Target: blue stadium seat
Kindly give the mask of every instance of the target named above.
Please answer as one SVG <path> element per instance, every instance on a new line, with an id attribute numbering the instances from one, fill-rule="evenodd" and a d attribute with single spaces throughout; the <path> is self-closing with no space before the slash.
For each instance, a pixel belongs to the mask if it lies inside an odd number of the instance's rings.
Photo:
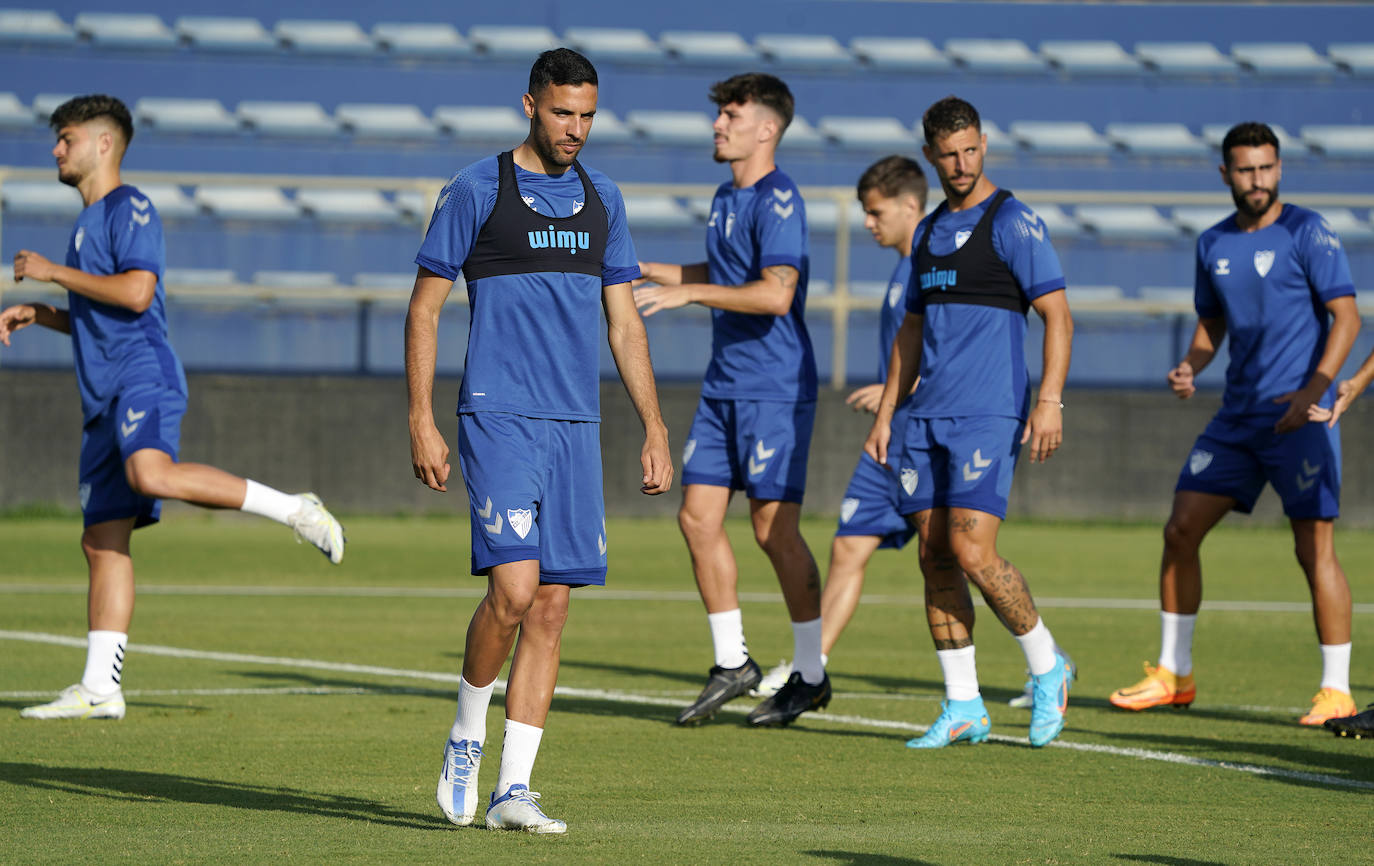
<path id="1" fill-rule="evenodd" d="M 918 37 L 856 37 L 849 42 L 850 51 L 862 62 L 876 69 L 898 71 L 942 72 L 951 70 L 952 61 L 927 39 Z"/>
<path id="2" fill-rule="evenodd" d="M 184 16 L 176 20 L 175 29 L 181 39 L 197 50 L 237 52 L 271 52 L 277 49 L 277 42 L 256 18 L 246 17 L 202 16 Z"/>
<path id="3" fill-rule="evenodd" d="M 627 112 L 626 121 L 630 127 L 653 143 L 661 145 L 707 147 L 713 139 L 712 118 L 702 112 L 686 111 L 638 110 Z"/>
<path id="4" fill-rule="evenodd" d="M 361 138 L 400 140 L 428 139 L 437 136 L 437 128 L 415 105 L 394 103 L 344 103 L 336 107 L 335 116 L 347 130 Z"/>
<path id="5" fill-rule="evenodd" d="M 0 185 L 0 199 L 7 213 L 26 216 L 75 218 L 83 208 L 81 196 L 74 188 L 66 186 L 55 180 L 49 181 L 8 181 Z"/>
<path id="6" fill-rule="evenodd" d="M 655 230 L 676 230 L 696 227 L 697 222 L 690 212 L 673 197 L 664 195 L 628 195 L 624 196 L 626 217 L 632 231 Z"/>
<path id="7" fill-rule="evenodd" d="M 779 148 L 785 152 L 807 149 L 812 150 L 825 148 L 826 139 L 806 118 L 795 114 L 780 143 Z"/>
<path id="8" fill-rule="evenodd" d="M 299 137 L 332 137 L 339 133 L 339 124 L 318 102 L 298 101 L 268 101 L 250 100 L 238 103 L 236 113 L 246 127 L 264 136 Z"/>
<path id="9" fill-rule="evenodd" d="M 564 36 L 569 46 L 588 56 L 594 63 L 603 60 L 636 63 L 661 63 L 668 59 L 663 49 L 651 39 L 645 31 L 633 28 L 572 27 L 565 31 Z"/>
<path id="10" fill-rule="evenodd" d="M 1280 143 L 1281 156 L 1285 159 L 1302 156 L 1310 156 L 1311 152 L 1307 143 L 1300 138 L 1293 135 L 1283 126 L 1275 123 L 1269 123 L 1270 128 L 1274 132 Z M 1203 139 L 1209 146 L 1218 150 L 1215 155 L 1219 157 L 1219 150 L 1227 132 L 1231 129 L 1231 124 L 1207 124 L 1202 127 Z"/>
<path id="11" fill-rule="evenodd" d="M 1031 206 L 1033 211 L 1041 218 L 1053 239 L 1057 241 L 1066 241 L 1081 237 L 1085 231 L 1083 226 L 1064 211 L 1060 206 L 1050 203 L 1043 203 L 1037 202 Z"/>
<path id="12" fill-rule="evenodd" d="M 915 134 L 894 117 L 826 116 L 819 119 L 819 130 L 844 148 L 854 150 L 911 152 L 917 145 Z"/>
<path id="13" fill-rule="evenodd" d="M 97 45 L 104 47 L 142 49 L 159 49 L 176 47 L 177 37 L 156 14 L 91 12 L 78 14 L 74 22 L 77 32 Z"/>
<path id="14" fill-rule="evenodd" d="M 401 217 L 399 210 L 375 189 L 325 189 L 303 188 L 297 192 L 296 201 L 303 209 L 305 213 L 323 222 L 361 224 L 398 222 Z"/>
<path id="15" fill-rule="evenodd" d="M 0 43 L 26 43 L 60 45 L 73 43 L 76 38 L 75 31 L 55 12 L 47 10 L 0 9 Z"/>
<path id="16" fill-rule="evenodd" d="M 1161 241 L 1174 240 L 1181 237 L 1179 227 L 1167 220 L 1153 207 L 1146 205 L 1082 205 L 1076 208 L 1075 215 L 1088 229 L 1104 240 L 1113 241 Z"/>
<path id="17" fill-rule="evenodd" d="M 163 220 L 189 219 L 198 215 L 199 209 L 193 200 L 179 185 L 166 183 L 154 182 L 134 184 L 152 203 Z"/>
<path id="18" fill-rule="evenodd" d="M 348 20 L 283 19 L 275 25 L 273 32 L 281 44 L 299 53 L 314 55 L 338 55 L 353 56 L 371 54 L 376 50 L 375 44 L 356 22 Z"/>
<path id="19" fill-rule="evenodd" d="M 372 39 L 380 49 L 395 57 L 406 58 L 444 59 L 469 56 L 474 48 L 450 23 L 415 23 L 383 22 L 372 27 Z"/>
<path id="20" fill-rule="evenodd" d="M 51 115 L 56 109 L 76 95 L 72 93 L 40 93 L 34 96 L 32 104 L 33 111 L 41 123 L 46 126 Z"/>
<path id="21" fill-rule="evenodd" d="M 671 54 L 684 62 L 728 65 L 753 62 L 758 59 L 755 51 L 738 33 L 715 31 L 695 31 L 675 30 L 660 33 L 660 44 Z"/>
<path id="22" fill-rule="evenodd" d="M 1189 234 L 1195 236 L 1200 234 L 1234 213 L 1234 208 L 1222 206 L 1207 206 L 1179 206 L 1172 208 L 1171 219 Z"/>
<path id="23" fill-rule="evenodd" d="M 328 289 L 340 284 L 336 273 L 325 271 L 290 270 L 263 269 L 253 273 L 251 282 L 256 285 L 278 288 L 299 289 Z"/>
<path id="24" fill-rule="evenodd" d="M 195 195 L 196 202 L 212 215 L 225 220 L 284 221 L 299 219 L 300 209 L 296 203 L 287 198 L 279 188 L 262 186 L 226 186 L 204 185 L 197 188 Z"/>
<path id="25" fill-rule="evenodd" d="M 1318 210 L 1331 228 L 1345 245 L 1356 246 L 1367 245 L 1374 241 L 1374 229 L 1369 222 L 1362 220 L 1349 208 L 1335 207 L 1323 207 Z"/>
<path id="26" fill-rule="evenodd" d="M 1309 147 L 1332 158 L 1367 159 L 1374 159 L 1374 125 L 1344 125 L 1314 124 L 1301 126 L 1300 131 L 1302 139 Z"/>
<path id="27" fill-rule="evenodd" d="M 1207 76 L 1232 74 L 1237 70 L 1234 60 L 1222 54 L 1211 42 L 1178 42 L 1148 41 L 1135 44 L 1135 53 L 1147 66 L 1166 76 Z"/>
<path id="28" fill-rule="evenodd" d="M 755 46 L 767 59 L 781 66 L 833 70 L 853 68 L 855 60 L 833 36 L 823 35 L 779 34 L 771 33 L 758 35 L 754 41 Z"/>
<path id="29" fill-rule="evenodd" d="M 433 113 L 434 121 L 447 133 L 464 142 L 507 144 L 513 145 L 523 139 L 529 132 L 529 121 L 520 111 L 508 106 L 439 106 Z"/>
<path id="30" fill-rule="evenodd" d="M 1010 124 L 1009 129 L 1011 136 L 1021 142 L 1035 155 L 1105 155 L 1111 152 L 1112 147 L 1110 142 L 1085 122 L 1077 121 L 1054 122 L 1050 121 L 1018 121 Z"/>
<path id="31" fill-rule="evenodd" d="M 971 71 L 980 73 L 1019 74 L 1042 72 L 1047 68 L 1044 59 L 1033 53 L 1024 42 L 1014 39 L 955 38 L 947 40 L 944 47 L 947 54 Z"/>
<path id="32" fill-rule="evenodd" d="M 137 101 L 132 110 L 138 122 L 149 124 L 157 132 L 179 134 L 209 134 L 222 135 L 236 132 L 239 127 L 238 120 L 226 110 L 219 100 L 204 98 L 190 99 L 146 97 Z"/>
<path id="33" fill-rule="evenodd" d="M 469 29 L 468 37 L 480 51 L 493 58 L 531 63 L 543 51 L 558 47 L 557 37 L 549 28 L 540 26 L 475 26 Z"/>
<path id="34" fill-rule="evenodd" d="M 1333 43 L 1327 46 L 1327 54 L 1338 66 L 1355 76 L 1374 76 L 1374 43 L 1367 42 L 1363 43 Z"/>
<path id="35" fill-rule="evenodd" d="M 165 285 L 173 289 L 178 287 L 199 288 L 232 285 L 238 282 L 237 274 L 231 269 L 205 268 L 167 268 L 162 279 Z"/>
<path id="36" fill-rule="evenodd" d="M 1109 139 L 1132 155 L 1156 157 L 1205 157 L 1210 153 L 1207 144 L 1181 123 L 1109 123 L 1105 130 Z"/>
<path id="37" fill-rule="evenodd" d="M 1143 71 L 1140 61 L 1126 51 L 1119 43 L 1109 40 L 1048 40 L 1040 43 L 1040 52 L 1055 68 L 1072 75 L 1135 75 Z"/>
<path id="38" fill-rule="evenodd" d="M 1311 77 L 1329 74 L 1335 70 L 1331 62 L 1317 53 L 1309 44 L 1301 42 L 1245 42 L 1232 45 L 1231 54 L 1244 68 L 1258 75 L 1268 77 Z"/>
<path id="39" fill-rule="evenodd" d="M 13 92 L 0 92 L 0 128 L 11 129 L 24 129 L 33 128 L 37 122 L 33 111 L 22 103 Z"/>

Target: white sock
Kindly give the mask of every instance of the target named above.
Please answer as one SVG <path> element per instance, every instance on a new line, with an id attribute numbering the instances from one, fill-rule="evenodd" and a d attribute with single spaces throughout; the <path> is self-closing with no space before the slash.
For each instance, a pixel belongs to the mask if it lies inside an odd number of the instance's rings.
<path id="1" fill-rule="evenodd" d="M 507 719 L 505 726 L 505 733 L 496 793 L 497 798 L 503 796 L 512 785 L 519 784 L 529 786 L 532 770 L 543 734 L 543 729 Z"/>
<path id="2" fill-rule="evenodd" d="M 1158 664 L 1181 677 L 1191 674 L 1192 666 L 1191 649 L 1197 614 L 1179 614 L 1161 611 L 1161 649 Z"/>
<path id="3" fill-rule="evenodd" d="M 287 523 L 288 518 L 301 508 L 302 500 L 300 496 L 285 493 L 247 478 L 246 483 L 247 487 L 244 501 L 239 510 L 244 512 L 262 516 L 283 524 Z"/>
<path id="4" fill-rule="evenodd" d="M 1033 676 L 1043 675 L 1053 669 L 1056 663 L 1055 644 L 1052 634 L 1044 624 L 1042 619 L 1038 619 L 1036 624 L 1027 634 L 1014 636 L 1020 645 L 1026 658 L 1028 669 Z"/>
<path id="5" fill-rule="evenodd" d="M 483 687 L 475 687 L 460 677 L 457 712 L 450 734 L 450 739 L 456 742 L 466 739 L 474 740 L 480 744 L 484 742 L 486 735 L 486 717 L 496 680 Z"/>
<path id="6" fill-rule="evenodd" d="M 802 680 L 811 685 L 819 685 L 825 677 L 824 659 L 820 650 L 822 621 L 820 616 L 812 620 L 803 622 L 792 622 L 794 641 L 793 670 L 801 672 Z"/>
<path id="7" fill-rule="evenodd" d="M 1321 684 L 1321 688 L 1332 688 L 1350 695 L 1351 690 L 1349 683 L 1349 668 L 1351 653 L 1351 642 L 1337 645 L 1320 645 L 1323 663 L 1323 674 Z"/>
<path id="8" fill-rule="evenodd" d="M 975 647 L 971 643 L 969 646 L 952 650 L 937 650 L 937 657 L 942 668 L 945 682 L 947 700 L 956 701 L 971 700 L 980 697 L 976 668 Z"/>
<path id="9" fill-rule="evenodd" d="M 716 665 L 727 669 L 740 667 L 749 659 L 742 624 L 742 615 L 739 608 L 729 611 L 707 614 L 712 637 Z"/>
<path id="10" fill-rule="evenodd" d="M 107 695 L 120 691 L 127 639 L 127 633 L 104 630 L 93 630 L 88 632 L 88 651 L 85 669 L 80 683 L 93 693 L 100 695 Z"/>

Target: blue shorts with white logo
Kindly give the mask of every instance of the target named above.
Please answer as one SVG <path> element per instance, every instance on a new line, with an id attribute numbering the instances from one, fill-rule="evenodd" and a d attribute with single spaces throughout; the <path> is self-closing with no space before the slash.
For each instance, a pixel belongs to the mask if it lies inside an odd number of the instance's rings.
<path id="1" fill-rule="evenodd" d="M 1235 498 L 1237 512 L 1250 513 L 1266 482 L 1271 483 L 1282 502 L 1285 515 L 1291 519 L 1333 519 L 1338 517 L 1341 482 L 1341 456 L 1339 426 L 1330 429 L 1324 423 L 1308 423 L 1291 433 L 1274 433 L 1275 418 L 1227 418 L 1217 415 L 1199 437 L 1179 475 L 1176 490 L 1200 492 Z"/>
<path id="2" fill-rule="evenodd" d="M 102 414 L 91 420 L 83 430 L 79 469 L 79 486 L 84 525 L 88 526 L 112 520 L 135 517 L 135 528 L 158 522 L 160 515 L 160 500 L 139 496 L 128 484 L 124 463 L 137 450 L 151 448 L 165 452 L 175 461 L 178 454 L 181 420 L 187 408 L 187 396 L 161 385 L 149 384 L 131 387 L 116 397 Z"/>
<path id="3" fill-rule="evenodd" d="M 540 582 L 576 585 L 604 585 L 607 569 L 602 467 L 599 440 L 599 423 L 533 418 L 498 411 L 459 414 L 459 465 L 470 500 L 471 518 L 471 573 L 484 576 L 495 566 L 528 559 L 540 562 Z"/>
<path id="4" fill-rule="evenodd" d="M 950 418 L 911 418 L 901 436 L 894 428 L 889 453 L 889 463 L 896 466 L 900 499 L 898 510 L 906 515 L 934 508 L 970 508 L 1005 519 L 1024 422 L 1016 418 L 997 416 L 963 416 Z"/>
<path id="5" fill-rule="evenodd" d="M 862 453 L 847 488 L 842 502 L 836 536 L 880 536 L 879 548 L 902 548 L 915 535 L 916 529 L 898 509 L 901 491 L 897 473 L 878 463 L 866 453 Z"/>
<path id="6" fill-rule="evenodd" d="M 808 458 L 814 423 L 816 405 L 814 401 L 797 403 L 753 400 L 732 400 L 702 397 L 689 432 L 683 455 L 682 485 L 701 484 L 745 491 L 750 500 L 801 502 L 804 494 Z"/>

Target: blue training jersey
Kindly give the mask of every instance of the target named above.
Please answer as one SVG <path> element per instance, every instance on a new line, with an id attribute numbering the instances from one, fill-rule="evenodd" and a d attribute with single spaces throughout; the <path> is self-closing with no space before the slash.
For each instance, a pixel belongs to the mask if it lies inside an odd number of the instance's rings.
<path id="1" fill-rule="evenodd" d="M 887 380 L 894 341 L 906 314 L 906 295 L 910 278 L 912 265 L 910 256 L 900 256 L 898 263 L 890 277 L 880 313 L 880 329 L 878 383 L 885 384 Z"/>
<path id="2" fill-rule="evenodd" d="M 471 318 L 459 412 L 496 411 L 550 419 L 599 421 L 599 346 L 603 287 L 631 281 L 640 275 L 635 250 L 626 224 L 623 200 L 618 187 L 599 171 L 585 169 L 606 210 L 609 231 L 599 277 L 576 273 L 547 272 L 494 276 L 468 282 L 467 289 Z M 495 204 L 499 186 L 498 157 L 492 156 L 463 168 L 443 189 L 415 263 L 442 277 L 456 280 Z M 585 189 L 574 167 L 557 177 L 528 171 L 516 166 L 515 173 L 520 196 L 532 210 L 555 218 L 577 214 L 585 203 Z"/>
<path id="3" fill-rule="evenodd" d="M 151 201 L 132 185 L 122 185 L 84 209 L 78 217 L 68 244 L 65 265 L 91 274 L 111 276 L 138 269 L 156 274 L 157 282 L 152 304 L 143 313 L 93 300 L 69 291 L 69 313 L 77 379 L 82 402 L 83 424 L 100 415 L 121 392 L 134 385 L 159 384 L 186 395 L 187 388 L 183 369 L 168 340 L 163 279 L 165 268 L 165 244 L 161 221 Z"/>
<path id="4" fill-rule="evenodd" d="M 910 403 L 914 417 L 997 416 L 1027 418 L 1029 387 L 1024 348 L 1026 317 L 1023 313 L 996 307 L 957 303 L 924 304 L 914 266 L 907 292 L 907 311 L 924 316 L 920 383 Z M 1027 206 L 1011 196 L 995 212 L 991 228 L 993 251 L 1011 273 L 1028 302 L 1066 287 L 1063 271 L 1043 221 Z M 958 213 L 941 209 L 921 221 L 916 230 L 917 245 L 913 249 L 913 262 L 928 221 L 935 219 L 928 244 L 932 255 L 948 255 L 963 246 L 993 200 L 993 195 L 978 205 Z"/>
<path id="5" fill-rule="evenodd" d="M 1273 403 L 1274 398 L 1303 387 L 1310 380 L 1325 348 L 1330 319 L 1325 304 L 1333 299 L 1356 294 L 1342 242 L 1319 213 L 1286 203 L 1275 223 L 1251 233 L 1238 228 L 1234 214 L 1198 236 L 1194 303 L 1200 319 L 1224 317 L 1230 345 L 1222 414 L 1280 417 L 1288 405 Z M 1335 388 L 1322 395 L 1321 405 L 1330 407 Z"/>
<path id="6" fill-rule="evenodd" d="M 783 264 L 798 269 L 798 280 L 791 307 L 786 315 L 749 314 L 713 309 L 712 358 L 703 382 L 702 395 L 710 398 L 803 402 L 817 399 L 817 378 L 814 354 L 803 316 L 809 278 L 809 259 L 805 207 L 795 183 L 777 168 L 749 188 L 737 189 L 730 181 L 720 185 L 713 200 L 707 230 L 707 252 L 710 283 L 735 287 L 761 278 L 765 268 Z"/>

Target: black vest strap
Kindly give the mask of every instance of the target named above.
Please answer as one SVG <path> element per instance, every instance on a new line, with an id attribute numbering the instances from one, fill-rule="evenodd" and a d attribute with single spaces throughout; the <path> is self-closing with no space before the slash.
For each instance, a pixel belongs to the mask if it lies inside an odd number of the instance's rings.
<path id="1" fill-rule="evenodd" d="M 930 252 L 929 240 L 935 221 L 947 211 L 947 203 L 942 203 L 927 221 L 915 255 L 916 280 L 924 304 L 956 303 L 996 307 L 1025 314 L 1029 308 L 1029 303 L 1010 269 L 997 255 L 992 241 L 992 224 L 997 211 L 1013 193 L 1004 189 L 997 192 L 965 243 L 950 254 L 937 256 Z"/>

